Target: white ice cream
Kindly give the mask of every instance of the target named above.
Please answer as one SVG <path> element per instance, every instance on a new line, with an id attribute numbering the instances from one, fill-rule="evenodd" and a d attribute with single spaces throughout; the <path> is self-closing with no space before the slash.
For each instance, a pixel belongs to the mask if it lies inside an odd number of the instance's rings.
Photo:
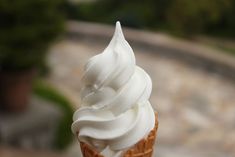
<path id="1" fill-rule="evenodd" d="M 75 112 L 73 118 L 72 130 L 76 135 L 78 132 L 78 139 L 94 147 L 106 157 L 115 156 L 120 156 L 121 152 L 127 149 L 135 144 L 147 135 L 154 128 L 155 120 L 154 112 L 148 100 L 150 96 L 152 88 L 152 83 L 148 74 L 141 68 L 136 65 L 133 50 L 125 39 L 118 21 L 116 24 L 116 29 L 112 39 L 108 46 L 104 51 L 104 52 L 93 57 L 89 60 L 85 66 L 85 72 L 82 80 L 83 86 L 81 93 L 82 107 Z"/>

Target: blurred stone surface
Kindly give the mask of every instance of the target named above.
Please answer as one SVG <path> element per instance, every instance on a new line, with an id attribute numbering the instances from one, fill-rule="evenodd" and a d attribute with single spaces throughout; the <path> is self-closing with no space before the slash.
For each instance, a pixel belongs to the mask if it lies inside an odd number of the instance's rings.
<path id="1" fill-rule="evenodd" d="M 49 102 L 48 102 L 37 97 L 32 97 L 30 104 L 28 109 L 22 113 L 15 114 L 13 113 L 5 113 L 7 112 L 0 113 L 0 138 L 1 144 L 7 145 L 16 146 L 26 149 L 48 149 L 53 148 L 53 144 L 55 137 L 56 129 L 59 123 L 58 122 L 62 117 L 62 111 L 57 107 Z"/>
<path id="2" fill-rule="evenodd" d="M 217 157 L 231 157 L 235 155 L 235 82 L 215 72 L 208 71 L 202 67 L 192 65 L 170 57 L 159 55 L 153 50 L 146 50 L 143 48 L 137 48 L 132 46 L 136 56 L 137 65 L 141 66 L 151 76 L 153 83 L 153 89 L 150 101 L 153 106 L 159 113 L 159 120 L 160 122 L 155 154 L 157 156 L 164 157 L 168 157 L 172 156 L 176 157 L 193 156 L 208 157 L 212 156 Z M 79 108 L 79 93 L 81 85 L 80 81 L 82 74 L 83 67 L 87 60 L 92 56 L 102 52 L 109 43 L 102 43 L 91 41 L 88 39 L 78 40 L 65 40 L 57 44 L 51 51 L 49 57 L 49 61 L 52 72 L 48 79 L 48 81 L 60 88 L 66 95 L 72 99 L 75 105 L 74 108 Z M 75 141 L 74 144 L 67 152 L 72 156 L 79 156 L 79 147 Z"/>
<path id="3" fill-rule="evenodd" d="M 67 157 L 64 155 L 60 153 L 62 152 L 55 152 L 41 151 L 36 150 L 38 151 L 36 151 L 19 149 L 6 147 L 0 146 L 0 156 L 3 157 Z"/>

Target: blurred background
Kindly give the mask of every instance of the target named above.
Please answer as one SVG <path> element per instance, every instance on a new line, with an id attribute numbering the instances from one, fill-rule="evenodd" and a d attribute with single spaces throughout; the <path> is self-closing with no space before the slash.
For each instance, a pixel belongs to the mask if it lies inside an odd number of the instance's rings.
<path id="1" fill-rule="evenodd" d="M 135 52 L 137 64 L 147 71 L 153 81 L 153 89 L 150 101 L 155 110 L 159 112 L 159 119 L 160 123 L 154 156 L 159 157 L 212 157 L 235 157 L 235 41 L 235 0 L 147 0 L 143 1 L 137 0 L 26 0 L 18 1 L 0 0 L 0 157 L 35 157 L 39 156 L 50 157 L 81 157 L 79 146 L 71 132 L 72 114 L 80 105 L 79 93 L 81 86 L 80 81 L 83 70 L 83 66 L 90 57 L 103 51 L 108 44 L 114 31 L 115 22 L 119 20 L 122 24 L 125 37 Z"/>

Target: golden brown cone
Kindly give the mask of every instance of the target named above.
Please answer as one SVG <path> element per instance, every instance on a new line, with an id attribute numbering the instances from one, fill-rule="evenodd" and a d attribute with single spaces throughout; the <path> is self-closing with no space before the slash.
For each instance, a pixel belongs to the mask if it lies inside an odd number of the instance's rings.
<path id="1" fill-rule="evenodd" d="M 153 130 L 149 133 L 147 138 L 143 139 L 136 144 L 131 148 L 126 151 L 123 155 L 123 157 L 152 157 L 153 152 L 153 148 L 157 134 L 158 124 L 158 115 L 159 114 L 155 113 L 155 126 Z M 93 148 L 85 143 L 81 142 L 80 141 L 81 152 L 82 150 L 83 157 L 104 157 L 104 156 L 100 154 Z"/>

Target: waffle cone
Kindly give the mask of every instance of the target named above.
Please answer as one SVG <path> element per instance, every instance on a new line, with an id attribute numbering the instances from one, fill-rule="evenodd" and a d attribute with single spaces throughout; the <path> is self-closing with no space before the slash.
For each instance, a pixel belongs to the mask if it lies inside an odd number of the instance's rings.
<path id="1" fill-rule="evenodd" d="M 157 134 L 158 122 L 158 116 L 156 112 L 155 114 L 155 127 L 151 131 L 146 138 L 141 140 L 136 144 L 125 152 L 124 151 L 123 157 L 152 157 L 153 152 L 153 148 Z M 81 142 L 80 141 L 81 152 L 82 150 L 83 157 L 104 157 L 104 156 L 100 154 L 93 148 L 85 143 Z"/>

